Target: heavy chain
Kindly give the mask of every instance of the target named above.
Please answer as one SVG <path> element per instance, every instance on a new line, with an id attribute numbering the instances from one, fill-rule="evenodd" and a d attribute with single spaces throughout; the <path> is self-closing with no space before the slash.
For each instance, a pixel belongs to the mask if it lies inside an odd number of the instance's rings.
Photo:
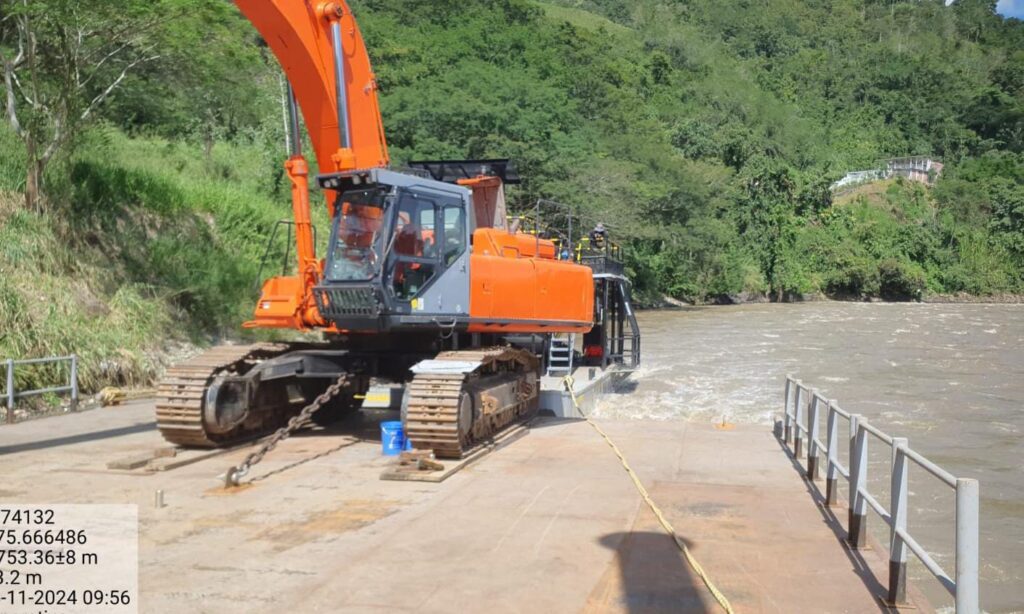
<path id="1" fill-rule="evenodd" d="M 257 464 L 282 441 L 286 439 L 293 433 L 309 423 L 313 415 L 338 394 L 349 384 L 350 374 L 346 373 L 340 376 L 337 381 L 330 386 L 311 403 L 290 419 L 287 424 L 279 429 L 272 435 L 255 451 L 249 454 L 242 463 L 229 469 L 225 476 L 225 486 L 229 488 L 240 485 L 241 478 L 248 474 L 252 466 Z"/>

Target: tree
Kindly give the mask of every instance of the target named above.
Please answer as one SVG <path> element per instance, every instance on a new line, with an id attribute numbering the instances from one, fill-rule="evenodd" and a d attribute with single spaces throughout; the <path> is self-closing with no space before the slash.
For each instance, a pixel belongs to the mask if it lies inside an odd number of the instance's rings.
<path id="1" fill-rule="evenodd" d="M 1020 255 L 1024 255 L 1024 190 L 1020 184 L 1005 178 L 997 178 L 991 182 L 990 192 L 993 205 L 993 216 L 990 224 L 992 229 L 999 233 L 1008 247 Z"/>
<path id="2" fill-rule="evenodd" d="M 24 145 L 27 161 L 25 185 L 25 204 L 30 210 L 38 207 L 43 172 L 55 156 L 72 143 L 83 127 L 95 118 L 98 110 L 114 93 L 133 69 L 160 56 L 148 36 L 160 22 L 169 18 L 170 0 L 150 2 L 135 0 L 0 0 L 0 62 L 3 72 L 5 120 Z"/>
<path id="3" fill-rule="evenodd" d="M 794 204 L 797 200 L 797 182 L 789 168 L 765 157 L 754 162 L 748 175 L 744 177 L 746 189 L 736 213 L 739 228 L 743 236 L 752 241 L 752 249 L 758 254 L 763 272 L 778 301 L 784 301 L 786 290 L 794 290 L 792 265 L 796 255 L 794 249 L 796 220 L 794 213 Z"/>

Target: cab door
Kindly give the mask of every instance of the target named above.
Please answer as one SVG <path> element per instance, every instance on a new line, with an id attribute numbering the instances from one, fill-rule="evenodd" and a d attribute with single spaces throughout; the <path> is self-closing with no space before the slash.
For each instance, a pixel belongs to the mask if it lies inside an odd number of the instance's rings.
<path id="1" fill-rule="evenodd" d="M 468 223 L 466 203 L 457 195 L 417 186 L 399 190 L 392 226 L 388 261 L 386 265 L 385 286 L 400 313 L 446 318 L 469 314 Z"/>

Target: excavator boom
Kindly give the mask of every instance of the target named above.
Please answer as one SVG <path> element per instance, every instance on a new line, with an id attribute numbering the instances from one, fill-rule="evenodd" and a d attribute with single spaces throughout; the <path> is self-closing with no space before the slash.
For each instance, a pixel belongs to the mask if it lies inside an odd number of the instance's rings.
<path id="1" fill-rule="evenodd" d="M 350 171 L 388 166 L 389 158 L 378 102 L 376 81 L 362 37 L 351 10 L 344 0 L 326 2 L 310 0 L 234 0 L 241 11 L 253 24 L 279 61 L 292 87 L 306 124 L 321 173 Z M 343 61 L 336 63 L 336 55 Z"/>

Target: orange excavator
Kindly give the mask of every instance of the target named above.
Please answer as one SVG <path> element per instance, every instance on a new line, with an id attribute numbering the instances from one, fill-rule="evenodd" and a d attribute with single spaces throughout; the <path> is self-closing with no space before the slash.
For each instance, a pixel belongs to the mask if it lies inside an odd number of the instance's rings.
<path id="1" fill-rule="evenodd" d="M 414 447 L 457 459 L 470 447 L 536 410 L 546 345 L 555 333 L 588 333 L 595 322 L 595 284 L 593 268 L 558 258 L 553 241 L 510 229 L 503 186 L 519 181 L 513 165 L 504 160 L 420 162 L 404 173 L 390 169 L 375 77 L 355 18 L 345 0 L 235 0 L 282 65 L 289 84 L 290 156 L 285 165 L 291 188 L 298 273 L 266 280 L 249 328 L 321 331 L 323 342 L 219 346 L 169 370 L 159 386 L 157 422 L 166 440 L 183 446 L 219 447 L 277 430 L 336 382 L 344 382 L 316 417 L 331 419 L 358 408 L 372 380 L 405 384 L 402 412 L 406 435 Z M 308 166 L 300 145 L 300 109 L 319 165 L 318 185 L 325 191 L 331 228 L 326 254 L 317 256 L 310 210 Z"/>

